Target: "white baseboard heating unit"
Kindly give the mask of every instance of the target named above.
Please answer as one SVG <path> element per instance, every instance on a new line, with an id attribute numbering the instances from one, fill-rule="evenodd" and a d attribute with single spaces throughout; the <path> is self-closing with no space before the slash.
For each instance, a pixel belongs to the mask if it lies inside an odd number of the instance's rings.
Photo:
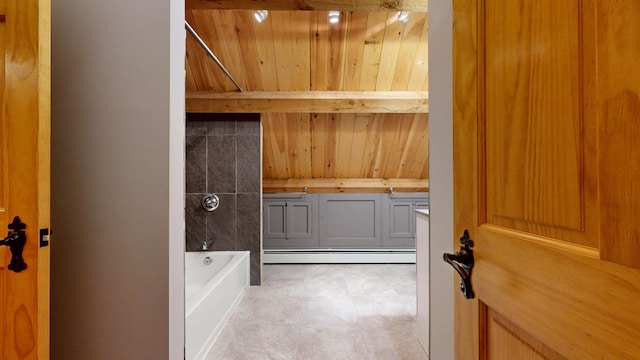
<path id="1" fill-rule="evenodd" d="M 405 249 L 364 250 L 358 249 L 315 249 L 311 250 L 307 249 L 285 249 L 271 250 L 263 250 L 263 264 L 320 263 L 416 263 L 416 255 L 415 250 Z"/>

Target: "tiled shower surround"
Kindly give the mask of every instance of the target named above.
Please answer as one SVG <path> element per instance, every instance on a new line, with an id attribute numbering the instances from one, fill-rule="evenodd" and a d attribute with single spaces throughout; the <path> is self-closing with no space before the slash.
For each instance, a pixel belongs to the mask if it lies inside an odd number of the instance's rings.
<path id="1" fill-rule="evenodd" d="M 260 122 L 260 114 L 210 114 L 192 113 L 187 115 L 186 137 L 186 251 L 202 251 L 203 244 L 206 239 L 213 240 L 210 250 L 219 251 L 238 251 L 249 250 L 251 254 L 251 285 L 260 285 L 260 201 L 261 197 Z M 201 204 L 202 198 L 209 193 L 216 194 L 220 199 L 218 208 L 212 212 L 205 211 Z"/>

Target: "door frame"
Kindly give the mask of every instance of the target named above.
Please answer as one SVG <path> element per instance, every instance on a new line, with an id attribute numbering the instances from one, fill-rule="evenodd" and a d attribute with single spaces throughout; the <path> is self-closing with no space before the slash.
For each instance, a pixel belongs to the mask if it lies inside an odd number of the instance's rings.
<path id="1" fill-rule="evenodd" d="M 453 44 L 452 34 L 453 22 L 453 1 L 429 0 L 428 4 L 429 10 L 428 16 L 429 30 L 428 36 L 429 60 L 429 88 L 438 90 L 430 92 L 429 98 L 430 136 L 429 148 L 430 200 L 430 307 L 431 318 L 430 329 L 430 356 L 434 359 L 454 359 L 454 315 L 453 304 L 454 284 L 453 272 L 442 260 L 442 253 L 453 253 L 453 218 L 453 100 L 453 56 L 452 52 Z"/>

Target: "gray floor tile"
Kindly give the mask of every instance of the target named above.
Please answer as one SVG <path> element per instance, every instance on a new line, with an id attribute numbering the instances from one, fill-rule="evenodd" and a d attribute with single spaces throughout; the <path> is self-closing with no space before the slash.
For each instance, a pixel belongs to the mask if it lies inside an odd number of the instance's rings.
<path id="1" fill-rule="evenodd" d="M 244 324 L 240 325 L 233 325 L 236 336 L 229 344 L 225 353 L 222 359 L 237 360 L 258 360 L 262 359 L 285 360 L 295 360 L 298 341 L 298 334 L 299 328 L 295 325 L 283 325 L 277 324 L 261 325 Z"/>
<path id="2" fill-rule="evenodd" d="M 377 264 L 314 264 L 310 265 L 264 265 L 264 285 L 251 287 L 208 355 L 207 360 L 220 359 L 240 360 L 245 359 L 344 360 L 427 360 L 426 356 L 417 341 L 415 318 L 416 312 L 415 277 L 415 265 Z"/>

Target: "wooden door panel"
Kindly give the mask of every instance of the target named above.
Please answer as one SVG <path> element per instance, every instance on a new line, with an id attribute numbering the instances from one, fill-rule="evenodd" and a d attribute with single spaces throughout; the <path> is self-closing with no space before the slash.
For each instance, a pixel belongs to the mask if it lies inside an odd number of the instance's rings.
<path id="1" fill-rule="evenodd" d="M 6 118 L 4 112 L 0 112 L 0 167 L 1 171 L 0 176 L 0 238 L 4 238 L 7 223 L 7 216 L 6 212 L 7 202 L 7 188 L 6 186 L 8 178 L 7 165 L 7 141 Z M 5 16 L 6 12 L 5 0 L 0 0 L 0 54 L 4 55 L 5 51 L 5 38 L 6 28 L 5 21 L 1 19 Z M 5 71 L 5 57 L 0 55 L 0 89 L 4 89 L 5 85 L 5 81 L 4 77 Z M 4 104 L 4 91 L 0 90 L 0 104 Z M 4 265 L 4 256 L 0 256 L 0 268 Z M 0 248 L 0 255 L 2 254 L 2 248 Z"/>
<path id="2" fill-rule="evenodd" d="M 595 114 L 582 111 L 582 105 L 593 89 L 583 86 L 587 79 L 596 75 L 592 72 L 585 73 L 581 55 L 589 39 L 584 40 L 582 35 L 590 32 L 595 22 L 593 11 L 589 11 L 588 1 L 575 0 L 559 2 L 550 0 L 532 2 L 485 0 L 479 3 L 484 10 L 479 27 L 479 57 L 484 63 L 484 70 L 479 78 L 479 125 L 484 134 L 479 156 L 486 171 L 478 176 L 486 194 L 480 193 L 481 199 L 486 199 L 486 218 L 480 221 L 591 247 L 598 247 L 596 202 L 597 193 L 593 184 L 586 181 L 585 173 L 595 172 L 596 158 L 590 150 L 596 142 L 595 134 L 582 131 L 596 120 Z M 485 206 L 480 200 L 481 216 Z"/>
<path id="3" fill-rule="evenodd" d="M 636 15 L 640 13 L 640 1 L 598 1 L 598 23 L 597 40 L 599 44 L 597 55 L 598 63 L 598 83 L 600 108 L 597 114 L 601 117 L 598 128 L 599 138 L 607 140 L 601 144 L 598 161 L 599 165 L 600 193 L 602 204 L 601 216 L 602 258 L 625 265 L 640 268 L 640 193 L 640 147 L 638 143 L 640 128 L 638 121 L 640 117 L 640 73 L 640 49 L 637 42 L 640 37 L 640 26 L 636 20 Z"/>
<path id="4" fill-rule="evenodd" d="M 0 239 L 3 239 L 7 234 L 7 215 L 6 211 L 7 205 L 7 190 L 6 185 L 8 177 L 7 160 L 7 142 L 6 119 L 4 112 L 0 112 Z M 0 249 L 0 309 L 5 309 L 5 270 L 11 255 L 7 247 L 2 246 Z M 0 104 L 4 103 L 4 86 L 4 78 L 5 60 L 4 56 L 5 50 L 5 33 L 6 27 L 4 22 L 0 20 Z M 6 15 L 5 0 L 0 0 L 0 15 Z M 5 314 L 4 310 L 0 310 L 0 330 L 5 322 Z M 6 336 L 0 336 L 0 350 L 5 348 L 5 341 Z M 1 357 L 4 352 L 0 352 Z"/>
<path id="5" fill-rule="evenodd" d="M 7 235 L 6 192 L 4 185 L 7 172 L 5 157 L 7 153 L 6 146 L 4 116 L 0 115 L 0 167 L 1 171 L 0 176 L 0 239 L 3 239 Z M 5 309 L 5 269 L 11 256 L 8 248 L 3 245 L 0 249 L 0 309 Z M 0 53 L 4 53 L 4 46 L 2 34 L 3 24 L 0 23 Z M 5 323 L 4 316 L 4 310 L 0 310 L 0 329 Z M 6 336 L 0 336 L 0 350 L 4 349 L 4 344 Z M 3 67 L 0 67 L 0 82 L 3 82 L 4 76 Z M 0 103 L 1 105 L 2 92 L 0 90 Z"/>
<path id="6" fill-rule="evenodd" d="M 6 22 L 0 25 L 1 50 L 0 99 L 0 164 L 2 171 L 0 182 L 0 208 L 4 208 L 0 222 L 0 237 L 4 238 L 7 233 L 7 224 L 17 215 L 26 226 L 25 232 L 27 240 L 22 255 L 28 267 L 17 274 L 4 266 L 10 262 L 11 254 L 7 247 L 0 247 L 2 258 L 0 265 L 0 324 L 1 330 L 0 359 L 49 359 L 49 247 L 39 247 L 39 229 L 49 229 L 50 118 L 50 4 L 48 0 L 0 1 L 0 14 L 6 14 Z"/>
<path id="7" fill-rule="evenodd" d="M 485 309 L 486 317 L 486 348 L 489 355 L 487 359 L 492 360 L 509 359 L 528 360 L 551 359 L 555 360 L 566 359 L 538 340 L 534 338 L 496 312 L 491 309 Z"/>
<path id="8" fill-rule="evenodd" d="M 570 358 L 583 359 L 597 358 L 601 354 L 608 354 L 609 358 L 632 359 L 640 353 L 640 344 L 637 340 L 640 336 L 640 312 L 637 308 L 640 291 L 640 277 L 636 271 L 598 259 L 596 252 L 586 249 L 582 254 L 541 245 L 535 237 L 524 234 L 515 237 L 512 232 L 493 226 L 481 226 L 478 230 L 476 276 L 474 280 L 478 299 L 551 348 L 562 354 L 572 354 Z"/>
<path id="9" fill-rule="evenodd" d="M 536 359 L 540 358 L 599 359 L 640 359 L 640 311 L 637 306 L 640 295 L 640 197 L 640 128 L 637 120 L 640 116 L 640 46 L 640 25 L 632 17 L 640 12 L 640 3 L 632 0 L 597 2 L 593 0 L 541 1 L 454 0 L 454 144 L 455 230 L 458 235 L 466 228 L 475 242 L 476 265 L 472 280 L 478 298 L 468 302 L 459 294 L 455 294 L 456 359 Z"/>
<path id="10" fill-rule="evenodd" d="M 0 294 L 5 294 L 5 270 L 4 259 L 0 260 Z M 6 336 L 0 336 L 0 350 L 5 349 Z M 5 312 L 0 310 L 0 326 L 4 326 L 5 322 Z M 0 303 L 1 309 L 5 308 L 4 300 L 4 296 L 0 296 Z M 0 352 L 0 355 L 3 355 L 3 352 Z M 4 255 L 1 252 L 0 255 Z M 6 256 L 1 256 L 3 258 Z"/>

